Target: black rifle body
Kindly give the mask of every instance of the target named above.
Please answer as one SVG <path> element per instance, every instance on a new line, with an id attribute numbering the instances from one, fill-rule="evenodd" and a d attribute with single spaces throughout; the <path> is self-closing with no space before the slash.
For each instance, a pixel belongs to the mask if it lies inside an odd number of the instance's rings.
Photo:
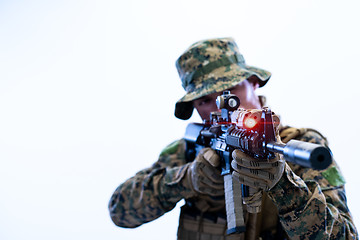
<path id="1" fill-rule="evenodd" d="M 194 159 L 201 148 L 208 147 L 214 149 L 221 158 L 222 174 L 227 182 L 231 181 L 231 170 L 232 153 L 236 148 L 255 158 L 263 160 L 269 160 L 275 157 L 275 153 L 282 154 L 287 161 L 306 167 L 321 170 L 326 168 L 332 163 L 332 155 L 329 149 L 321 145 L 295 140 L 291 140 L 286 144 L 280 142 L 276 140 L 274 127 L 271 109 L 264 108 L 262 111 L 261 119 L 256 129 L 248 129 L 240 127 L 234 122 L 226 121 L 217 121 L 207 124 L 189 123 L 184 137 L 187 143 L 187 159 Z M 244 197 L 248 196 L 249 190 L 247 186 L 236 187 L 236 182 L 225 183 L 225 198 L 227 209 L 228 227 L 227 234 L 245 232 L 245 227 L 242 221 L 238 222 L 236 215 L 242 215 L 242 209 L 239 210 L 235 209 L 243 204 L 235 202 L 239 194 Z M 227 189 L 230 183 L 231 189 Z M 227 195 L 226 191 L 232 193 Z M 228 222 L 232 222 L 230 227 Z M 230 114 L 226 111 L 225 114 Z"/>

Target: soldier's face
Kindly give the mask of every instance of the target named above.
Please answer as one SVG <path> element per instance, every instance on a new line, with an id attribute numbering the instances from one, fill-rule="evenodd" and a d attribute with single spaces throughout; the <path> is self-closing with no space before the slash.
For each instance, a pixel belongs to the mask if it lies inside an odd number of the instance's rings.
<path id="1" fill-rule="evenodd" d="M 246 109 L 261 109 L 261 105 L 258 97 L 255 92 L 259 85 L 255 82 L 251 82 L 246 80 L 232 88 L 228 89 L 233 94 L 239 97 L 240 101 L 240 107 Z M 223 93 L 221 92 L 210 94 L 200 98 L 193 101 L 194 106 L 203 120 L 209 120 L 211 112 L 219 111 L 216 105 L 216 100 L 217 96 L 221 95 Z"/>

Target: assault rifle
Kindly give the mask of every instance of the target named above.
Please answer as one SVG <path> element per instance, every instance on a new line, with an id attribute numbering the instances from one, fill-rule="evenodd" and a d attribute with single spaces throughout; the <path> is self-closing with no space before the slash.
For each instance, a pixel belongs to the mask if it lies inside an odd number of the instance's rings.
<path id="1" fill-rule="evenodd" d="M 321 145 L 295 140 L 291 140 L 286 144 L 277 141 L 275 133 L 279 125 L 279 118 L 268 108 L 264 108 L 260 110 L 247 110 L 240 108 L 240 101 L 238 97 L 228 91 L 224 91 L 216 100 L 217 107 L 222 111 L 211 113 L 209 121 L 205 121 L 203 124 L 195 123 L 190 123 L 187 127 L 185 135 L 185 139 L 187 143 L 187 159 L 194 159 L 198 152 L 205 147 L 209 147 L 215 150 L 221 159 L 222 174 L 224 178 L 225 201 L 226 205 L 227 223 L 227 234 L 240 233 L 245 231 L 242 206 L 242 197 L 249 197 L 249 187 L 240 184 L 232 178 L 231 171 L 232 153 L 236 148 L 257 159 L 266 160 L 274 159 L 276 153 L 282 154 L 287 161 L 307 167 L 319 170 L 327 168 L 332 163 L 332 155 L 329 149 Z"/>

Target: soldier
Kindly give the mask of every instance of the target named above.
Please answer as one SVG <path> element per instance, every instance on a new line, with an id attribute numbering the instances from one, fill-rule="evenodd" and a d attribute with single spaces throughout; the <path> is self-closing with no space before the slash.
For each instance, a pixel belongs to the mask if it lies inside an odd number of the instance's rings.
<path id="1" fill-rule="evenodd" d="M 185 157 L 186 144 L 183 138 L 172 143 L 162 151 L 157 161 L 149 168 L 142 170 L 119 186 L 114 193 L 109 203 L 109 209 L 112 221 L 119 227 L 134 228 L 157 218 L 174 208 L 178 201 L 185 198 L 185 204 L 181 209 L 178 231 L 178 239 L 329 239 L 358 239 L 357 231 L 354 225 L 351 214 L 347 206 L 344 186 L 345 182 L 335 161 L 326 169 L 319 171 L 286 162 L 278 156 L 271 165 L 251 164 L 256 160 L 240 151 L 233 151 L 233 178 L 253 189 L 255 194 L 243 201 L 245 205 L 243 213 L 245 219 L 246 233 L 226 235 L 227 225 L 224 198 L 223 179 L 218 168 L 219 158 L 211 148 L 204 148 L 193 161 Z M 190 118 L 195 107 L 202 119 L 209 119 L 210 113 L 218 110 L 214 100 L 225 90 L 229 90 L 240 98 L 241 107 L 247 109 L 261 109 L 265 104 L 265 97 L 255 95 L 255 90 L 265 85 L 271 76 L 270 72 L 247 65 L 236 44 L 232 38 L 220 38 L 200 41 L 192 45 L 177 59 L 176 66 L 186 93 L 175 105 L 175 114 L 177 118 L 185 120 Z M 293 139 L 321 144 L 327 146 L 326 138 L 314 129 L 282 127 L 278 133 L 283 143 Z M 255 213 L 249 210 L 261 206 L 262 211 Z M 255 168 L 259 174 L 251 174 Z"/>

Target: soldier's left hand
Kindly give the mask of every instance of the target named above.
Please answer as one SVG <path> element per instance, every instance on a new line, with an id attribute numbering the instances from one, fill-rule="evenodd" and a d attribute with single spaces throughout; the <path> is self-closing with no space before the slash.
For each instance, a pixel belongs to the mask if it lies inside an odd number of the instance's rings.
<path id="1" fill-rule="evenodd" d="M 268 191 L 269 190 L 276 185 L 276 184 L 280 179 L 284 171 L 285 161 L 281 159 L 279 154 L 276 154 L 274 159 L 269 160 L 271 161 L 261 160 L 253 158 L 239 150 L 234 150 L 232 154 L 233 159 L 234 159 L 231 163 L 231 165 L 234 170 L 232 174 L 238 181 L 244 185 L 248 186 L 255 189 Z"/>

